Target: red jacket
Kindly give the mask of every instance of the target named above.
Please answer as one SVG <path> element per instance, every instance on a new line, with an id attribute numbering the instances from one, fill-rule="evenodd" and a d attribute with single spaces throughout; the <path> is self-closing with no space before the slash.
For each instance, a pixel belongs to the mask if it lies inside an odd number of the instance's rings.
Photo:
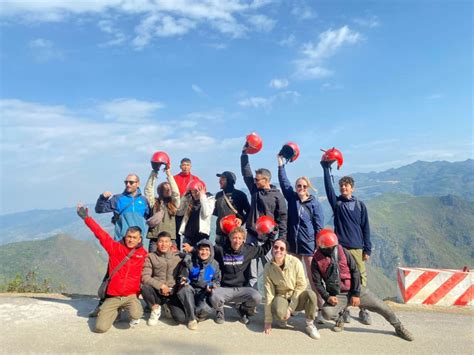
<path id="1" fill-rule="evenodd" d="M 174 176 L 174 178 L 178 186 L 180 194 L 180 196 L 183 196 L 186 192 L 186 190 L 187 186 L 192 179 L 196 179 L 200 180 L 199 177 L 189 174 L 185 175 L 182 172 Z"/>
<path id="2" fill-rule="evenodd" d="M 112 296 L 127 296 L 140 293 L 140 288 L 141 274 L 147 253 L 145 249 L 140 245 L 132 256 L 115 274 L 110 281 L 107 291 L 107 295 Z M 85 219 L 86 224 L 94 234 L 109 255 L 108 270 L 109 274 L 113 271 L 116 266 L 126 257 L 131 250 L 121 242 L 114 241 L 112 237 L 98 224 L 90 216 Z"/>

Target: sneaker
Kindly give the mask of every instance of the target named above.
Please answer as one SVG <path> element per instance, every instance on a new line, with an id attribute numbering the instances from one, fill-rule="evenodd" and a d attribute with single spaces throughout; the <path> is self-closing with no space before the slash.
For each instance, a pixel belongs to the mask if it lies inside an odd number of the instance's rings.
<path id="1" fill-rule="evenodd" d="M 242 307 L 241 306 L 238 310 L 240 317 L 239 321 L 243 324 L 246 325 L 249 323 L 249 317 L 247 312 L 242 309 Z"/>
<path id="2" fill-rule="evenodd" d="M 322 311 L 318 311 L 317 318 L 316 317 L 316 322 L 319 324 L 324 324 L 325 322 L 323 315 L 322 316 Z"/>
<path id="3" fill-rule="evenodd" d="M 158 319 L 160 318 L 161 314 L 161 306 L 158 306 L 158 308 L 152 310 L 150 313 L 149 320 L 148 318 L 147 325 L 150 326 L 154 326 L 158 324 Z"/>
<path id="4" fill-rule="evenodd" d="M 282 320 L 280 321 L 276 321 L 276 326 L 279 328 L 285 329 L 288 328 L 288 324 L 287 321 Z"/>
<path id="5" fill-rule="evenodd" d="M 97 317 L 100 311 L 100 307 L 98 305 L 94 310 L 89 313 L 88 316 L 89 318 L 93 318 Z"/>
<path id="6" fill-rule="evenodd" d="M 306 326 L 306 331 L 309 336 L 314 339 L 320 339 L 320 334 L 317 328 L 314 324 L 310 324 Z"/>
<path id="7" fill-rule="evenodd" d="M 371 317 L 369 312 L 368 311 L 364 309 L 364 310 L 361 309 L 359 313 L 359 321 L 363 324 L 367 325 L 371 325 L 372 323 Z"/>
<path id="8" fill-rule="evenodd" d="M 336 321 L 336 323 L 334 327 L 331 329 L 335 332 L 342 332 L 344 329 L 344 325 L 345 323 L 343 317 L 339 317 Z"/>
<path id="9" fill-rule="evenodd" d="M 193 330 L 197 330 L 198 326 L 198 324 L 197 320 L 192 320 L 190 321 L 189 321 L 187 325 L 188 329 Z"/>
<path id="10" fill-rule="evenodd" d="M 132 319 L 132 321 L 131 319 L 129 323 L 130 327 L 130 328 L 134 328 L 136 326 L 140 323 L 140 319 L 135 319 L 137 320 Z"/>
<path id="11" fill-rule="evenodd" d="M 413 341 L 414 339 L 413 335 L 401 324 L 400 324 L 395 327 L 395 329 L 396 335 L 405 340 L 409 341 Z"/>
<path id="12" fill-rule="evenodd" d="M 217 310 L 216 312 L 215 323 L 220 324 L 221 324 L 225 323 L 225 317 L 224 310 Z"/>
<path id="13" fill-rule="evenodd" d="M 343 313 L 342 316 L 345 323 L 350 323 L 351 321 L 351 317 L 350 312 L 347 308 Z"/>

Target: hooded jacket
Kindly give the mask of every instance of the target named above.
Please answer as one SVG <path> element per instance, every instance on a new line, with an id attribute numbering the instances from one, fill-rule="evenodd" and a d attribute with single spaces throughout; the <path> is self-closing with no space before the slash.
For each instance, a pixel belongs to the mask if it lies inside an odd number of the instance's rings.
<path id="1" fill-rule="evenodd" d="M 220 286 L 221 278 L 221 274 L 218 262 L 214 258 L 214 252 L 213 247 L 208 240 L 202 240 L 196 246 L 192 254 L 187 254 L 183 261 L 186 267 L 186 273 L 185 275 L 188 279 L 191 286 L 197 290 L 206 290 L 207 286 Z M 201 245 L 205 245 L 209 247 L 211 252 L 209 258 L 205 260 L 201 260 L 198 255 L 198 250 Z"/>
<path id="2" fill-rule="evenodd" d="M 278 226 L 278 237 L 286 239 L 287 235 L 287 207 L 286 202 L 281 192 L 274 185 L 270 185 L 270 189 L 258 189 L 255 183 L 252 171 L 250 167 L 248 156 L 246 153 L 242 153 L 241 158 L 241 170 L 244 181 L 251 194 L 251 200 L 250 211 L 247 217 L 246 224 L 247 231 L 250 235 L 257 236 L 258 234 L 255 227 L 256 221 L 260 216 L 266 215 L 274 219 Z"/>
<path id="3" fill-rule="evenodd" d="M 235 175 L 224 172 L 223 174 L 226 178 L 226 185 L 224 189 L 216 194 L 216 200 L 213 215 L 217 216 L 216 225 L 216 234 L 220 235 L 224 234 L 220 227 L 220 220 L 224 217 L 231 214 L 236 214 L 229 206 L 229 205 L 224 197 L 224 194 L 237 211 L 237 217 L 242 220 L 242 224 L 245 224 L 247 216 L 250 210 L 250 205 L 246 194 L 239 190 L 235 189 Z"/>
<path id="4" fill-rule="evenodd" d="M 106 294 L 113 297 L 119 296 L 126 297 L 124 296 L 137 295 L 140 291 L 140 281 L 142 270 L 147 254 L 141 243 L 136 248 L 135 252 L 129 260 L 112 276 L 107 289 Z M 106 251 L 109 257 L 108 266 L 108 274 L 110 274 L 122 261 L 130 252 L 132 250 L 125 245 L 123 240 L 120 242 L 114 241 L 112 237 L 96 223 L 92 217 L 86 217 L 84 222 L 94 234 Z"/>
<path id="5" fill-rule="evenodd" d="M 209 236 L 211 227 L 211 219 L 215 204 L 215 199 L 213 195 L 209 193 L 204 193 L 206 194 L 201 194 L 200 199 L 199 222 L 199 233 Z M 189 216 L 186 212 L 189 204 L 192 203 L 192 196 L 187 194 L 181 199 L 181 203 L 178 214 L 184 215 L 179 231 L 179 235 L 184 235 L 189 218 Z M 193 239 L 193 236 L 187 236 L 189 239 Z"/>
<path id="6" fill-rule="evenodd" d="M 266 255 L 272 246 L 272 238 L 267 238 L 266 242 L 263 245 L 259 246 L 244 244 L 236 251 L 232 249 L 228 240 L 226 240 L 224 246 L 215 245 L 215 259 L 219 264 L 222 276 L 221 283 L 221 287 L 244 287 L 248 286 L 250 277 L 250 270 L 249 270 L 252 259 Z"/>
<path id="7" fill-rule="evenodd" d="M 135 197 L 127 193 L 125 189 L 123 193 L 114 195 L 110 198 L 106 198 L 101 194 L 96 202 L 95 211 L 97 213 L 108 213 L 113 212 L 114 215 L 111 222 L 115 224 L 114 236 L 114 240 L 119 241 L 125 236 L 127 229 L 131 226 L 137 226 L 141 228 L 143 237 L 147 234 L 148 228 L 146 222 L 149 212 L 148 201 L 141 193 L 140 189 L 138 187 Z"/>
<path id="8" fill-rule="evenodd" d="M 306 201 L 302 202 L 288 180 L 284 165 L 278 167 L 278 176 L 281 189 L 285 198 L 288 203 L 288 235 L 287 239 L 289 244 L 289 251 L 296 254 L 309 256 L 313 255 L 316 248 L 315 241 L 315 236 L 324 226 L 324 214 L 321 205 L 315 196 L 311 195 Z"/>

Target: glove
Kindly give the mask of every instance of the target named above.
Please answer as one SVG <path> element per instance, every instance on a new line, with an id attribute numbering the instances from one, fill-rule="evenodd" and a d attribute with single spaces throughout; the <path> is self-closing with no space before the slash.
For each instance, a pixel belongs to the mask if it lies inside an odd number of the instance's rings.
<path id="1" fill-rule="evenodd" d="M 330 168 L 331 166 L 335 161 L 336 160 L 331 160 L 333 161 L 321 161 L 320 163 L 323 168 Z"/>
<path id="2" fill-rule="evenodd" d="M 89 217 L 88 212 L 88 208 L 82 207 L 84 206 L 81 206 L 77 207 L 77 213 L 80 218 L 84 220 L 85 220 L 85 218 Z"/>

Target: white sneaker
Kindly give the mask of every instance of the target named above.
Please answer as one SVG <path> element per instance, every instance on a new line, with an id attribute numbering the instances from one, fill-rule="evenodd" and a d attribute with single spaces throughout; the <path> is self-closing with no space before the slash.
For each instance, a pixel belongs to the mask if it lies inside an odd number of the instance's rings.
<path id="1" fill-rule="evenodd" d="M 140 323 L 140 319 L 135 319 L 137 320 L 132 319 L 132 321 L 131 319 L 129 323 L 130 327 L 130 328 L 134 328 L 136 326 Z"/>
<path id="2" fill-rule="evenodd" d="M 193 330 L 197 330 L 198 324 L 199 323 L 195 320 L 190 320 L 192 321 L 189 321 L 187 325 L 188 329 Z"/>
<path id="3" fill-rule="evenodd" d="M 316 322 L 319 324 L 324 324 L 325 322 L 323 315 L 322 316 L 322 311 L 318 311 L 317 318 L 316 317 Z"/>
<path id="4" fill-rule="evenodd" d="M 316 339 L 320 339 L 320 334 L 318 330 L 314 324 L 311 324 L 306 326 L 306 331 L 311 338 Z"/>
<path id="5" fill-rule="evenodd" d="M 150 326 L 154 326 L 158 324 L 158 319 L 160 318 L 161 314 L 161 306 L 158 306 L 158 308 L 152 310 L 150 313 L 149 320 L 148 318 L 147 325 Z"/>

